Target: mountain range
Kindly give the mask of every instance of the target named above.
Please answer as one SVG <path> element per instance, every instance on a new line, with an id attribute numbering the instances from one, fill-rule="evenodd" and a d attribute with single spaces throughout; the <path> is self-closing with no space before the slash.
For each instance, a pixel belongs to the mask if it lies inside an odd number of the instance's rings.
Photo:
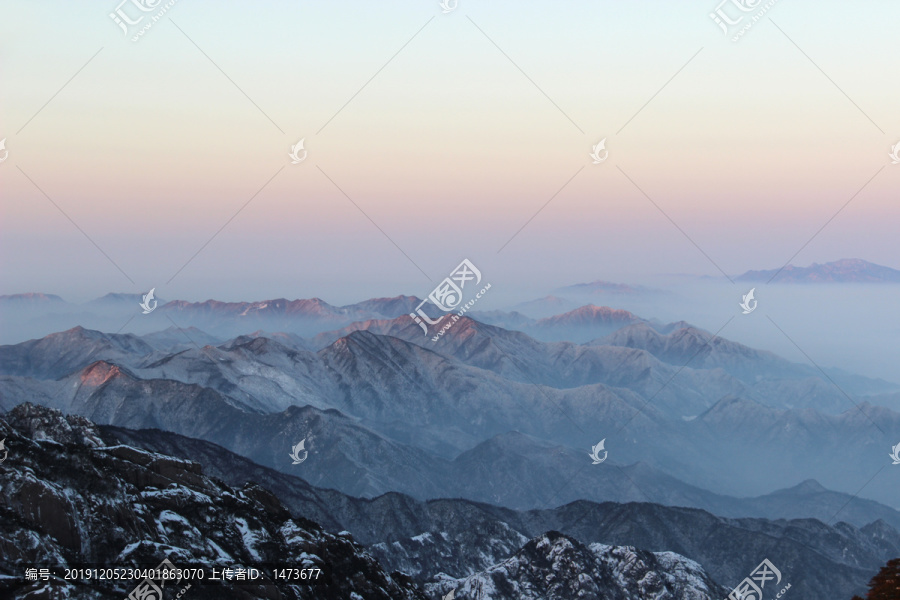
<path id="1" fill-rule="evenodd" d="M 96 426 L 85 419 L 25 403 L 0 417 L 0 435 L 7 439 L 10 457 L 0 468 L 5 484 L 0 490 L 0 545 L 8 549 L 0 559 L 0 585 L 22 598 L 46 584 L 27 584 L 17 578 L 24 564 L 155 565 L 166 556 L 177 565 L 260 566 L 282 563 L 285 556 L 303 557 L 301 565 L 323 567 L 329 578 L 318 586 L 277 586 L 282 598 L 438 598 L 452 591 L 458 598 L 694 598 L 701 600 L 723 597 L 736 584 L 765 557 L 780 567 L 798 600 L 856 594 L 885 558 L 900 554 L 900 534 L 881 520 L 859 529 L 842 522 L 832 527 L 813 520 L 724 519 L 696 509 L 670 508 L 645 503 L 601 504 L 581 501 L 555 509 L 524 512 L 461 500 L 440 499 L 425 503 L 394 493 L 367 501 L 316 487 L 301 479 L 262 467 L 211 443 L 159 431 Z M 195 597 L 222 597 L 271 598 L 275 587 L 270 579 L 252 586 L 228 582 L 197 588 Z M 56 580 L 50 585 L 59 598 L 97 598 L 129 592 L 122 584 L 83 586 Z"/>
<path id="2" fill-rule="evenodd" d="M 368 322 L 303 344 L 329 344 L 317 351 L 292 348 L 264 336 L 244 336 L 216 345 L 159 350 L 159 342 L 176 336 L 154 334 L 149 341 L 132 334 L 105 334 L 80 328 L 0 349 L 0 406 L 8 409 L 24 400 L 50 406 L 106 424 L 135 428 L 156 427 L 214 442 L 264 465 L 292 472 L 288 449 L 304 438 L 313 458 L 306 467 L 310 481 L 364 497 L 397 490 L 422 499 L 455 496 L 531 509 L 581 498 L 622 501 L 639 500 L 701 507 L 724 514 L 723 506 L 744 507 L 732 497 L 758 497 L 814 478 L 834 491 L 852 494 L 867 484 L 862 497 L 894 505 L 893 483 L 887 474 L 874 478 L 892 438 L 900 436 L 900 415 L 875 403 L 887 395 L 864 396 L 885 383 L 846 375 L 839 388 L 810 369 L 683 326 L 664 336 L 639 323 L 640 333 L 614 336 L 610 341 L 632 345 L 543 343 L 528 336 L 462 318 L 438 346 L 421 340 L 421 330 L 406 318 Z M 611 457 L 606 467 L 582 472 L 589 448 L 604 438 Z M 828 517 L 820 512 L 796 516 Z M 772 514 L 749 511 L 736 515 Z"/>
<path id="3" fill-rule="evenodd" d="M 131 460 L 133 449 L 203 463 L 204 472 L 229 485 L 215 511 L 228 514 L 230 497 L 257 483 L 271 491 L 279 510 L 317 522 L 328 531 L 349 531 L 371 559 L 372 578 L 411 596 L 481 598 L 596 596 L 720 597 L 765 557 L 778 563 L 811 594 L 852 593 L 899 548 L 896 472 L 887 454 L 900 437 L 900 385 L 839 370 L 798 364 L 679 321 L 665 324 L 614 308 L 586 305 L 556 316 L 532 317 L 507 311 L 462 315 L 440 339 L 425 334 L 406 311 L 417 298 L 397 297 L 333 308 L 318 301 L 259 303 L 165 303 L 140 322 L 164 326 L 144 333 L 108 333 L 80 326 L 0 348 L 0 404 L 25 437 L 41 440 L 44 433 L 22 428 L 28 420 L 89 428 L 120 459 Z M 203 541 L 184 556 L 207 562 L 211 542 L 226 549 L 216 536 L 170 505 L 140 527 L 169 532 L 170 510 L 188 521 Z M 292 552 L 289 538 L 278 539 L 283 520 L 251 528 L 244 515 L 235 516 L 239 532 L 258 531 L 282 551 Z M 53 467 L 44 484 L 89 493 L 86 481 L 68 480 Z M 45 532 L 15 535 L 47 546 L 47 557 L 61 553 Z M 102 300 L 112 314 L 134 299 L 113 295 Z M 72 505 L 110 505 L 110 498 L 83 496 Z M 15 302 L 57 305 L 61 300 L 35 297 Z M 299 462 L 291 452 L 302 440 L 306 453 Z M 588 456 L 601 440 L 602 460 Z M 72 511 L 60 504 L 46 508 L 51 513 Z M 740 554 L 725 539 L 741 539 Z M 83 513 L 85 531 L 97 526 Z M 611 585 L 609 573 L 626 574 Z M 112 544 L 98 532 L 97 544 Z"/>
<path id="4" fill-rule="evenodd" d="M 139 334 L 158 332 L 171 326 L 185 330 L 195 328 L 222 341 L 255 331 L 270 332 L 307 338 L 370 320 L 393 319 L 408 315 L 421 306 L 432 317 L 439 316 L 434 306 L 414 296 L 402 295 L 391 298 L 375 298 L 341 306 L 333 305 L 319 298 L 293 299 L 280 298 L 249 302 L 223 302 L 212 299 L 196 302 L 157 298 L 154 310 L 138 319 L 133 319 L 143 295 L 139 293 L 112 293 L 82 304 L 72 304 L 53 294 L 26 293 L 0 296 L 0 313 L 6 321 L 0 331 L 0 343 L 14 343 L 79 326 L 105 331 L 119 331 L 126 327 Z M 552 295 L 500 309 L 470 311 L 469 316 L 483 323 L 523 332 L 538 340 L 583 343 L 609 334 L 626 325 L 644 322 L 656 328 L 663 324 L 645 320 L 621 307 L 625 305 L 651 311 L 691 301 L 684 293 L 635 285 L 596 281 L 556 289 Z M 834 262 L 801 267 L 789 265 L 777 270 L 748 271 L 734 281 L 762 283 L 772 280 L 779 283 L 900 283 L 900 271 L 858 259 L 844 259 Z"/>
<path id="5" fill-rule="evenodd" d="M 739 276 L 734 280 L 750 282 L 797 283 L 900 283 L 900 270 L 875 264 L 861 259 L 842 259 L 822 264 L 814 263 L 807 267 L 799 267 L 792 265 L 787 265 L 781 269 L 763 270 L 750 270 Z"/>
<path id="6" fill-rule="evenodd" d="M 355 598 L 424 600 L 426 596 L 405 576 L 388 573 L 348 535 L 328 533 L 312 521 L 292 515 L 270 492 L 252 484 L 233 488 L 205 476 L 197 463 L 121 445 L 105 444 L 98 429 L 89 421 L 30 405 L 21 405 L 0 419 L 0 433 L 13 453 L 0 467 L 3 483 L 0 489 L 0 590 L 5 598 L 124 598 L 142 582 L 93 577 L 89 579 L 65 577 L 66 568 L 154 568 L 167 558 L 176 568 L 231 569 L 262 569 L 262 577 L 251 582 L 234 580 L 178 582 L 177 587 L 194 598 Z M 297 579 L 291 586 L 278 581 L 272 567 L 288 565 L 323 571 L 314 585 Z M 29 565 L 53 569 L 53 578 L 28 582 L 22 575 Z"/>

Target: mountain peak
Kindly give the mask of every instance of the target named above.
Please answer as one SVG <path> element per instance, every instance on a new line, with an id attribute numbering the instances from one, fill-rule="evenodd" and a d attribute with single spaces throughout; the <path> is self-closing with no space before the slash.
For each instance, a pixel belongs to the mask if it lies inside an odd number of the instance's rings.
<path id="1" fill-rule="evenodd" d="M 83 369 L 80 375 L 80 380 L 83 385 L 97 387 L 123 374 L 122 369 L 117 365 L 101 360 L 93 363 Z"/>
<path id="2" fill-rule="evenodd" d="M 808 479 L 793 487 L 783 491 L 801 494 L 817 494 L 829 491 L 816 480 L 814 479 Z"/>
<path id="3" fill-rule="evenodd" d="M 71 343 L 75 340 L 96 340 L 105 338 L 106 334 L 96 330 L 86 328 L 79 325 L 64 331 L 49 334 L 42 339 L 49 340 L 57 340 L 66 343 Z"/>

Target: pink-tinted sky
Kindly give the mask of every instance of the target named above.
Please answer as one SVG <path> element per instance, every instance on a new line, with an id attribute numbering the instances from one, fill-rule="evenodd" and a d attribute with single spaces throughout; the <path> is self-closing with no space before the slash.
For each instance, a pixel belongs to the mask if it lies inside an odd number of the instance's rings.
<path id="1" fill-rule="evenodd" d="M 464 0 L 448 15 L 434 2 L 275 3 L 251 8 L 245 3 L 180 0 L 135 44 L 107 16 L 118 4 L 9 1 L 0 8 L 0 133 L 10 154 L 0 166 L 2 293 L 45 291 L 81 301 L 113 290 L 138 292 L 155 286 L 163 297 L 241 299 L 320 296 L 338 304 L 376 295 L 424 294 L 465 256 L 508 288 L 538 291 L 586 280 L 646 281 L 661 273 L 734 273 L 780 266 L 809 242 L 795 259 L 799 265 L 857 256 L 900 269 L 898 240 L 900 165 L 891 165 L 887 153 L 900 139 L 897 33 L 900 5 L 886 2 L 867 9 L 843 2 L 779 2 L 738 42 L 733 42 L 708 18 L 717 2 L 477 2 Z M 594 166 L 587 153 L 605 137 L 608 161 Z M 292 166 L 287 152 L 303 137 L 308 159 Z"/>

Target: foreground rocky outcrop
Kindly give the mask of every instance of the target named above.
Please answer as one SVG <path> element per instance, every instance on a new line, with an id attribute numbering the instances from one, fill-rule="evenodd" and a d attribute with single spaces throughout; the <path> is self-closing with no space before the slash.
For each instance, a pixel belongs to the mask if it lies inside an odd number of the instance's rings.
<path id="1" fill-rule="evenodd" d="M 293 517 L 274 495 L 252 483 L 236 489 L 205 476 L 197 463 L 121 445 L 109 446 L 102 441 L 97 427 L 83 418 L 24 403 L 0 419 L 0 436 L 10 453 L 0 468 L 0 596 L 7 598 L 125 598 L 141 580 L 75 582 L 55 577 L 29 582 L 23 579 L 26 567 L 49 567 L 62 577 L 66 566 L 154 568 L 166 558 L 179 569 L 194 566 L 240 569 L 258 567 L 263 576 L 253 581 L 224 580 L 217 583 L 194 583 L 186 594 L 188 598 L 298 599 L 307 598 L 424 599 L 423 593 L 402 574 L 389 574 L 347 534 L 332 535 L 310 520 Z M 316 583 L 274 581 L 272 567 L 323 569 Z M 184 588 L 184 581 L 176 589 L 170 584 L 165 591 L 167 600 Z"/>
<path id="2" fill-rule="evenodd" d="M 510 558 L 462 581 L 454 589 L 454 597 L 460 600 L 566 600 L 574 598 L 613 600 L 717 600 L 726 596 L 728 591 L 714 582 L 697 563 L 674 553 L 653 553 L 628 547 L 593 544 L 588 547 L 574 539 L 557 532 L 549 532 L 530 541 Z"/>

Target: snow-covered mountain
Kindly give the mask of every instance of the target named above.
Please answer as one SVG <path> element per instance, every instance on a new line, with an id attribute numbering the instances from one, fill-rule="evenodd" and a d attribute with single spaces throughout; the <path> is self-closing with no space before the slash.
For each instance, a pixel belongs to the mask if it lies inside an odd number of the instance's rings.
<path id="1" fill-rule="evenodd" d="M 159 351 L 167 351 L 173 353 L 192 347 L 221 344 L 225 341 L 194 327 L 182 328 L 171 326 L 164 330 L 144 335 L 140 338 Z"/>
<path id="2" fill-rule="evenodd" d="M 859 394 L 876 394 L 896 391 L 896 385 L 885 381 L 857 376 L 837 369 L 829 369 L 824 374 L 816 368 L 787 361 L 771 352 L 757 350 L 712 334 L 688 324 L 673 324 L 661 331 L 645 322 L 626 326 L 607 336 L 590 342 L 589 345 L 606 346 L 618 346 L 645 350 L 665 363 L 678 366 L 687 364 L 696 369 L 721 369 L 752 387 L 750 395 L 767 399 L 768 403 L 789 407 L 809 406 L 824 412 L 839 412 L 849 407 L 846 398 L 834 384 Z M 773 402 L 773 398 L 793 398 L 781 404 Z"/>
<path id="3" fill-rule="evenodd" d="M 627 311 L 600 306 L 587 305 L 562 314 L 544 318 L 525 328 L 525 332 L 538 339 L 549 341 L 567 340 L 576 343 L 583 343 L 617 330 L 627 325 L 644 322 L 641 318 Z"/>
<path id="4" fill-rule="evenodd" d="M 572 435 L 584 435 L 537 390 L 522 385 L 535 403 L 526 411 L 545 410 L 545 417 L 535 422 L 520 415 L 517 404 L 497 402 L 482 409 L 497 420 L 492 425 L 496 433 L 465 426 L 462 419 L 452 426 L 453 410 L 437 425 L 411 410 L 406 425 L 369 423 L 326 406 L 290 407 L 280 412 L 255 411 L 212 389 L 167 379 L 140 379 L 125 368 L 100 361 L 61 381 L 43 382 L 21 378 L 0 377 L 0 406 L 11 408 L 16 399 L 27 398 L 108 424 L 134 428 L 154 427 L 212 441 L 264 465 L 289 473 L 298 472 L 288 456 L 291 446 L 305 438 L 311 457 L 301 468 L 309 481 L 365 497 L 398 490 L 422 499 L 453 496 L 523 508 L 554 506 L 582 498 L 600 501 L 650 501 L 668 505 L 698 506 L 724 515 L 829 518 L 842 509 L 841 517 L 862 525 L 878 515 L 896 523 L 899 517 L 885 507 L 866 507 L 865 500 L 833 493 L 794 502 L 788 499 L 768 505 L 728 497 L 729 487 L 747 495 L 760 495 L 760 484 L 789 486 L 812 475 L 839 491 L 846 482 L 838 466 L 874 462 L 882 448 L 871 442 L 846 448 L 838 440 L 865 436 L 872 426 L 860 415 L 829 417 L 774 411 L 749 402 L 743 409 L 739 400 L 723 400 L 720 407 L 690 422 L 646 418 L 653 410 L 641 411 L 632 432 L 648 443 L 636 445 L 629 436 L 609 435 L 606 446 L 613 452 L 605 467 L 586 469 L 589 438 L 581 449 L 572 446 Z M 626 405 L 616 407 L 614 398 L 591 409 L 594 421 L 610 431 L 631 413 Z M 900 415 L 872 413 L 886 425 L 900 432 Z M 747 415 L 761 424 L 760 430 L 735 433 L 745 427 Z M 889 493 L 889 481 L 870 484 L 877 493 Z M 463 438 L 471 447 L 458 454 L 451 447 Z M 569 415 L 579 416 L 577 403 L 563 404 Z M 791 469 L 772 469 L 786 457 L 790 457 Z M 543 392 L 567 402 L 561 392 L 548 389 Z M 515 432 L 516 426 L 529 427 L 531 435 Z M 751 457 L 746 455 L 747 446 L 759 445 Z M 680 448 L 679 454 L 662 452 L 667 448 Z M 827 449 L 810 455 L 822 443 Z M 419 437 L 408 434 L 415 427 Z"/>
<path id="5" fill-rule="evenodd" d="M 737 583 L 757 564 L 753 558 L 762 555 L 789 569 L 798 600 L 849 596 L 858 591 L 888 558 L 900 554 L 900 532 L 880 520 L 858 528 L 842 522 L 831 527 L 813 519 L 731 519 L 714 516 L 704 511 L 642 503 L 615 504 L 580 501 L 553 509 L 518 511 L 457 499 L 442 499 L 423 502 L 395 492 L 370 499 L 351 498 L 336 491 L 312 487 L 300 478 L 262 467 L 210 443 L 156 430 L 137 431 L 105 427 L 99 428 L 109 444 L 125 444 L 156 452 L 163 452 L 202 463 L 205 472 L 237 488 L 252 480 L 274 492 L 295 515 L 305 515 L 333 530 L 347 529 L 388 569 L 404 572 L 429 589 L 447 590 L 467 578 L 509 558 L 530 539 L 556 529 L 586 545 L 598 543 L 643 548 L 659 552 L 672 550 L 701 564 L 716 581 Z M 779 501 L 788 502 L 823 493 L 817 484 L 808 481 L 796 489 L 784 491 Z M 875 517 L 861 506 L 860 517 Z"/>
<path id="6" fill-rule="evenodd" d="M 674 553 L 653 553 L 632 548 L 593 544 L 588 547 L 574 539 L 558 532 L 549 532 L 530 541 L 511 557 L 463 580 L 454 589 L 454 597 L 463 600 L 568 600 L 574 598 L 614 600 L 629 600 L 637 598 L 649 600 L 717 600 L 729 592 L 714 582 L 697 563 Z"/>
<path id="7" fill-rule="evenodd" d="M 707 359 L 721 361 L 712 368 L 682 369 L 638 348 L 541 343 L 519 332 L 511 332 L 463 318 L 440 343 L 419 345 L 393 335 L 419 338 L 421 331 L 407 318 L 369 322 L 369 329 L 354 331 L 316 352 L 294 349 L 264 337 L 241 337 L 217 346 L 191 347 L 168 354 L 132 335 L 111 335 L 79 329 L 0 349 L 0 407 L 8 408 L 27 400 L 88 416 L 102 423 L 134 427 L 158 427 L 213 441 L 274 468 L 289 468 L 286 449 L 306 436 L 312 416 L 328 425 L 332 461 L 347 468 L 320 472 L 349 494 L 372 495 L 396 489 L 423 498 L 453 495 L 522 507 L 587 498 L 602 500 L 648 500 L 716 509 L 716 500 L 703 490 L 726 496 L 758 496 L 814 478 L 838 492 L 855 493 L 870 476 L 853 465 L 871 465 L 874 473 L 900 429 L 900 415 L 857 398 L 836 415 L 770 405 L 804 400 L 789 394 L 805 386 L 824 399 L 823 383 L 814 378 L 791 380 L 792 363 L 723 341 Z M 627 482 L 620 471 L 595 470 L 552 492 L 578 472 L 589 448 L 606 438 L 612 466 L 622 470 L 641 463 L 650 469 L 646 478 Z M 719 367 L 731 353 L 743 355 L 775 378 L 750 385 Z M 864 497 L 891 503 L 890 481 L 878 477 L 866 486 Z M 463 465 L 483 475 L 477 478 L 456 477 Z M 874 421 L 885 433 L 883 440 L 871 437 Z M 383 449 L 370 459 L 356 448 Z M 764 388 L 769 406 L 755 399 Z"/>
<path id="8" fill-rule="evenodd" d="M 823 373 L 812 367 L 790 362 L 772 353 L 758 350 L 711 334 L 686 323 L 657 326 L 641 323 L 623 327 L 613 334 L 582 345 L 565 342 L 543 343 L 522 332 L 490 325 L 465 317 L 461 318 L 438 343 L 432 343 L 407 316 L 396 319 L 359 322 L 337 331 L 320 334 L 312 339 L 312 348 L 324 348 L 352 332 L 361 330 L 403 339 L 479 368 L 492 371 L 512 380 L 563 388 L 570 388 L 597 383 L 630 389 L 646 397 L 654 396 L 654 403 L 664 411 L 679 417 L 699 414 L 686 412 L 689 406 L 708 408 L 726 394 L 738 394 L 753 398 L 764 398 L 767 404 L 781 408 L 811 407 L 824 412 L 839 413 L 854 405 L 843 392 L 859 395 L 887 394 L 898 390 L 896 384 L 829 369 Z"/>
<path id="9" fill-rule="evenodd" d="M 141 360 L 154 352 L 154 347 L 134 334 L 107 334 L 83 328 L 79 326 L 67 331 L 51 334 L 43 338 L 27 341 L 20 344 L 0 346 L 0 374 L 34 377 L 38 379 L 57 379 L 82 368 L 97 360 L 107 360 L 126 365 L 138 365 Z"/>
<path id="10" fill-rule="evenodd" d="M 0 522 L 0 591 L 4 598 L 76 598 L 81 599 L 124 598 L 141 580 L 90 579 L 78 581 L 63 579 L 65 567 L 123 567 L 154 568 L 167 558 L 176 568 L 202 567 L 209 574 L 212 568 L 259 568 L 263 578 L 254 582 L 222 579 L 217 583 L 179 582 L 178 588 L 202 587 L 189 597 L 268 599 L 346 598 L 425 600 L 424 594 L 405 576 L 388 573 L 348 535 L 328 533 L 312 521 L 292 515 L 271 492 L 252 484 L 234 488 L 205 476 L 197 463 L 122 445 L 105 444 L 97 427 L 87 420 L 32 405 L 21 405 L 0 419 L 0 433 L 11 453 L 1 466 L 0 511 L 5 516 Z M 315 585 L 298 580 L 289 586 L 275 581 L 273 567 L 288 564 L 302 568 L 322 568 L 322 575 Z M 23 575 L 26 566 L 53 567 L 56 575 L 48 580 L 26 581 Z"/>
<path id="11" fill-rule="evenodd" d="M 285 506 L 335 529 L 349 529 L 387 569 L 407 572 L 433 597 L 457 588 L 459 597 L 490 589 L 499 597 L 554 579 L 540 594 L 582 592 L 654 597 L 694 593 L 697 581 L 667 577 L 692 570 L 681 559 L 665 564 L 658 555 L 633 551 L 643 566 L 621 581 L 610 581 L 604 569 L 622 573 L 628 545 L 657 553 L 674 552 L 700 564 L 719 583 L 733 585 L 765 556 L 787 566 L 811 593 L 857 593 L 856 582 L 900 548 L 895 483 L 886 453 L 900 438 L 900 414 L 885 406 L 899 393 L 895 385 L 834 370 L 824 372 L 715 336 L 683 322 L 664 326 L 623 311 L 591 306 L 540 321 L 508 313 L 492 315 L 496 322 L 517 321 L 510 329 L 464 316 L 436 343 L 406 314 L 416 298 L 399 296 L 337 308 L 319 300 L 264 303 L 168 303 L 146 317 L 162 324 L 147 335 L 110 333 L 79 327 L 0 348 L 0 411 L 31 401 L 114 428 L 121 444 L 201 462 L 236 491 L 249 480 L 266 482 Z M 558 573 L 545 550 L 589 574 L 580 581 Z M 542 322 L 548 339 L 581 335 L 588 343 L 542 341 L 532 336 Z M 587 452 L 602 439 L 609 459 L 593 465 Z M 308 453 L 300 464 L 288 454 L 302 440 Z M 182 323 L 221 323 L 217 332 Z M 728 539 L 740 539 L 740 557 Z M 817 585 L 815 578 L 833 582 L 830 588 Z M 220 335 L 237 328 L 248 335 Z"/>
<path id="12" fill-rule="evenodd" d="M 539 319 L 530 318 L 519 312 L 492 311 L 484 312 L 474 311 L 469 315 L 479 322 L 517 331 L 523 332 L 536 339 L 547 342 L 567 341 L 577 343 L 583 343 L 608 334 L 630 324 L 646 322 L 628 311 L 590 304 L 571 309 L 561 314 L 558 311 Z M 532 312 L 544 313 L 550 311 L 540 310 L 540 303 Z"/>
<path id="13" fill-rule="evenodd" d="M 127 595 L 135 581 L 26 581 L 22 574 L 26 565 L 48 566 L 60 572 L 67 567 L 155 567 L 165 558 L 178 568 L 259 568 L 263 578 L 253 584 L 224 579 L 193 591 L 196 597 L 402 599 L 435 598 L 454 589 L 455 597 L 500 600 L 511 598 L 680 598 L 707 600 L 727 593 L 697 561 L 670 550 L 647 551 L 633 544 L 582 541 L 585 529 L 604 537 L 637 537 L 607 517 L 583 516 L 572 521 L 571 509 L 526 514 L 453 500 L 423 505 L 395 494 L 378 499 L 395 504 L 388 510 L 393 520 L 382 518 L 384 507 L 293 481 L 304 490 L 300 501 L 284 505 L 278 496 L 294 478 L 282 475 L 282 484 L 271 490 L 256 483 L 229 484 L 210 476 L 202 463 L 131 444 L 133 440 L 165 433 L 100 428 L 87 420 L 26 403 L 0 418 L 0 432 L 12 453 L 0 468 L 4 483 L 0 491 L 0 510 L 7 516 L 0 524 L 0 590 L 8 597 L 101 598 Z M 677 544 L 695 553 L 705 546 L 704 558 L 733 571 L 726 558 L 716 557 L 708 529 L 720 529 L 715 535 L 754 555 L 761 550 L 751 540 L 798 552 L 792 562 L 781 561 L 802 584 L 807 568 L 817 575 L 825 563 L 831 569 L 795 595 L 800 600 L 813 599 L 823 585 L 836 592 L 854 588 L 863 569 L 846 567 L 849 559 L 873 563 L 872 546 L 847 534 L 855 530 L 796 533 L 797 529 L 773 523 L 731 523 L 701 512 L 668 510 L 669 525 L 655 526 L 659 544 Z M 416 573 L 388 572 L 379 562 L 403 563 L 416 540 L 426 549 L 439 540 L 457 542 L 452 551 L 458 567 L 449 570 L 451 556 L 418 552 Z M 314 585 L 277 583 L 271 569 L 287 562 L 305 568 L 322 568 L 324 577 Z M 239 478 L 256 469 L 255 477 L 266 480 L 259 468 L 220 448 L 209 457 L 217 463 L 212 472 Z M 632 529 L 658 521 L 661 514 L 641 516 L 640 512 L 667 510 L 650 505 L 591 506 L 591 510 L 633 512 L 623 521 Z M 307 517 L 324 513 L 358 531 L 329 532 Z M 474 553 L 459 545 L 462 532 L 484 536 L 488 552 Z M 549 530 L 526 538 L 520 531 L 543 527 L 551 520 L 578 534 Z M 897 544 L 898 533 L 885 526 L 878 532 L 883 544 Z M 430 528 L 401 542 L 386 543 L 406 530 Z M 353 540 L 374 535 L 384 540 L 366 548 Z M 185 439 L 173 445 L 179 450 L 197 449 L 196 441 Z M 445 521 L 426 525 L 423 512 Z M 397 501 L 420 514 L 413 517 Z M 829 550 L 839 544 L 844 552 Z"/>

